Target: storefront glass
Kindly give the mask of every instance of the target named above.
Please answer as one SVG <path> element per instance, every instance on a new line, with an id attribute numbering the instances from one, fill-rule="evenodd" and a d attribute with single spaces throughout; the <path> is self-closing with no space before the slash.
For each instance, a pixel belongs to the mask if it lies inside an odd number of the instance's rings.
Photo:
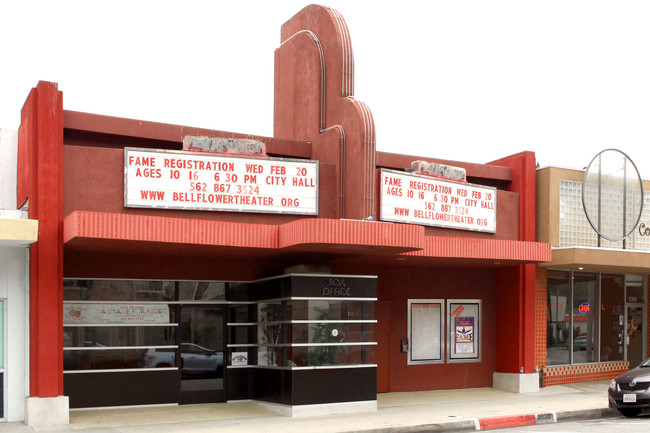
<path id="1" fill-rule="evenodd" d="M 626 318 L 625 322 L 626 326 L 625 340 L 626 348 L 626 355 L 631 367 L 639 365 L 645 358 L 645 343 L 644 339 L 645 321 L 645 311 L 643 279 L 641 276 L 633 275 L 625 275 L 626 289 Z"/>
<path id="2" fill-rule="evenodd" d="M 547 307 L 547 365 L 558 365 L 570 363 L 570 353 L 568 350 L 570 338 L 570 322 L 571 318 L 570 309 L 570 299 L 571 289 L 570 281 L 571 275 L 570 271 L 548 270 L 548 276 Z"/>
<path id="3" fill-rule="evenodd" d="M 575 272 L 573 278 L 573 343 L 572 347 L 573 353 L 573 364 L 577 363 L 594 362 L 598 360 L 598 329 L 596 326 L 598 308 L 598 275 L 595 273 L 579 272 Z"/>
<path id="4" fill-rule="evenodd" d="M 623 335 L 624 331 L 624 276 L 619 274 L 601 274 L 601 316 L 600 331 L 601 339 L 600 362 L 613 361 L 619 361 L 624 359 Z"/>
<path id="5" fill-rule="evenodd" d="M 547 366 L 557 365 L 615 361 L 629 361 L 632 367 L 642 361 L 644 352 L 645 280 L 644 276 L 557 270 L 548 270 L 547 277 Z"/>
<path id="6" fill-rule="evenodd" d="M 200 339 L 206 338 L 211 342 L 207 350 L 217 353 L 223 360 L 223 324 L 217 331 L 210 333 L 205 329 L 213 323 L 204 310 L 184 308 L 179 326 L 177 312 L 179 299 L 194 301 L 213 301 L 225 296 L 225 282 L 135 280 L 65 279 L 63 288 L 64 300 L 63 323 L 64 371 L 71 372 L 103 370 L 164 369 L 180 368 L 182 373 L 185 367 L 183 360 L 198 356 L 194 347 Z M 203 314 L 198 320 L 194 320 L 196 314 Z"/>
<path id="7" fill-rule="evenodd" d="M 66 279 L 64 282 L 64 300 L 68 301 L 75 300 L 110 301 L 171 301 L 175 300 L 175 281 L 124 280 L 98 280 Z"/>

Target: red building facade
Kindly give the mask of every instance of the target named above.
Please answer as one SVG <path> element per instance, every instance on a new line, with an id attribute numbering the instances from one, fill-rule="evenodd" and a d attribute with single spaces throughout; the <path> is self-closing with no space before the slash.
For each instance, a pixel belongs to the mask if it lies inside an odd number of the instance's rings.
<path id="1" fill-rule="evenodd" d="M 27 411 L 49 404 L 60 412 L 72 407 L 254 399 L 272 404 L 295 416 L 300 408 L 346 403 L 376 403 L 376 393 L 497 386 L 517 391 L 537 384 L 535 357 L 535 263 L 550 261 L 550 245 L 535 241 L 535 156 L 528 151 L 483 164 L 437 160 L 434 155 L 410 156 L 376 151 L 374 122 L 369 107 L 354 98 L 354 69 L 350 39 L 344 19 L 333 9 L 311 5 L 283 24 L 280 48 L 276 49 L 274 138 L 94 115 L 63 110 L 63 97 L 56 84 L 41 82 L 32 90 L 23 108 L 19 139 L 18 206 L 29 202 L 29 218 L 39 220 L 39 240 L 31 248 L 30 398 Z M 204 209 L 197 203 L 218 190 L 216 172 L 207 187 L 184 196 L 177 207 L 131 205 L 127 193 L 128 152 L 137 150 L 148 156 L 246 159 L 263 186 L 288 175 L 286 171 L 296 161 L 310 164 L 318 174 L 306 188 L 313 193 L 314 206 L 307 210 Z M 493 207 L 490 231 L 472 226 L 478 219 L 473 208 L 458 216 L 449 208 L 437 208 L 439 221 L 427 222 L 421 210 L 396 223 L 385 205 L 393 195 L 409 193 L 399 176 L 417 181 L 423 197 L 439 187 L 441 200 L 450 191 L 494 195 L 484 207 Z M 197 152 L 182 146 L 189 136 L 227 139 L 240 150 L 243 143 L 263 143 L 261 154 Z M 76 320 L 92 309 L 138 307 L 164 313 L 135 325 L 126 318 Z M 412 161 L 426 161 L 443 170 L 465 172 L 465 179 L 411 172 Z M 190 377 L 190 359 L 195 355 L 221 371 L 208 377 Z M 146 363 L 166 351 L 172 361 L 155 365 Z M 119 384 L 140 382 L 139 392 L 123 391 Z M 207 350 L 199 355 L 182 352 L 192 344 Z M 86 388 L 91 378 L 104 385 L 101 392 Z M 321 395 L 313 397 L 312 383 L 321 383 Z M 290 209 L 293 205 L 288 187 L 283 203 Z M 153 177 L 169 175 L 149 165 Z M 243 208 L 252 200 L 236 198 Z"/>

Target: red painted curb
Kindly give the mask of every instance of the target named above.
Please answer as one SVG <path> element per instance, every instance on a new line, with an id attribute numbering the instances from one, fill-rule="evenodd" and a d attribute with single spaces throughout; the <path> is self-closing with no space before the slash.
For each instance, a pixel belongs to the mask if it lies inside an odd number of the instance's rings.
<path id="1" fill-rule="evenodd" d="M 536 420 L 535 415 L 518 415 L 514 416 L 506 416 L 486 418 L 479 419 L 480 430 L 485 430 L 521 426 L 528 425 L 532 425 L 536 424 Z"/>

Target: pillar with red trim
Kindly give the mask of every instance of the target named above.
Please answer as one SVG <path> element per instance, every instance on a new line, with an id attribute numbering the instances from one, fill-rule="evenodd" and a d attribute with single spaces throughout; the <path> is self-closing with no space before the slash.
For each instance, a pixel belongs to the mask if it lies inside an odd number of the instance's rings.
<path id="1" fill-rule="evenodd" d="M 538 389 L 539 383 L 535 363 L 535 264 L 528 264 L 502 269 L 497 272 L 497 334 L 496 371 L 494 377 L 494 386 L 516 392 L 530 392 Z M 536 160 L 533 152 L 523 152 L 492 162 L 493 164 L 512 168 L 513 178 L 509 190 L 519 194 L 519 241 L 536 241 Z"/>
<path id="2" fill-rule="evenodd" d="M 22 109 L 19 132 L 17 206 L 27 206 L 29 218 L 38 220 L 39 226 L 38 241 L 30 247 L 30 344 L 30 390 L 26 406 L 25 423 L 31 426 L 65 424 L 69 423 L 68 400 L 63 394 L 62 282 L 63 272 L 62 224 L 63 220 L 63 119 L 62 94 L 55 83 L 39 82 L 29 95 Z"/>

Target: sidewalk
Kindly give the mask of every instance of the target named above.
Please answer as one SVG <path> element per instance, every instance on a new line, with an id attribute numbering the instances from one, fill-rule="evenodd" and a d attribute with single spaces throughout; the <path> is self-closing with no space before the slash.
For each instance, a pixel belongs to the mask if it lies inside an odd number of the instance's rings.
<path id="1" fill-rule="evenodd" d="M 280 416 L 252 402 L 133 408 L 71 411 L 69 426 L 40 430 L 45 431 L 70 431 L 82 433 L 149 433 L 195 432 L 280 433 L 326 433 L 339 432 L 390 433 L 444 431 L 472 431 L 531 424 L 537 423 L 616 416 L 616 411 L 607 407 L 608 380 L 542 388 L 538 393 L 516 394 L 489 388 L 379 394 L 377 412 L 294 418 Z M 20 423 L 0 424 L 0 433 L 24 433 L 35 431 Z"/>

